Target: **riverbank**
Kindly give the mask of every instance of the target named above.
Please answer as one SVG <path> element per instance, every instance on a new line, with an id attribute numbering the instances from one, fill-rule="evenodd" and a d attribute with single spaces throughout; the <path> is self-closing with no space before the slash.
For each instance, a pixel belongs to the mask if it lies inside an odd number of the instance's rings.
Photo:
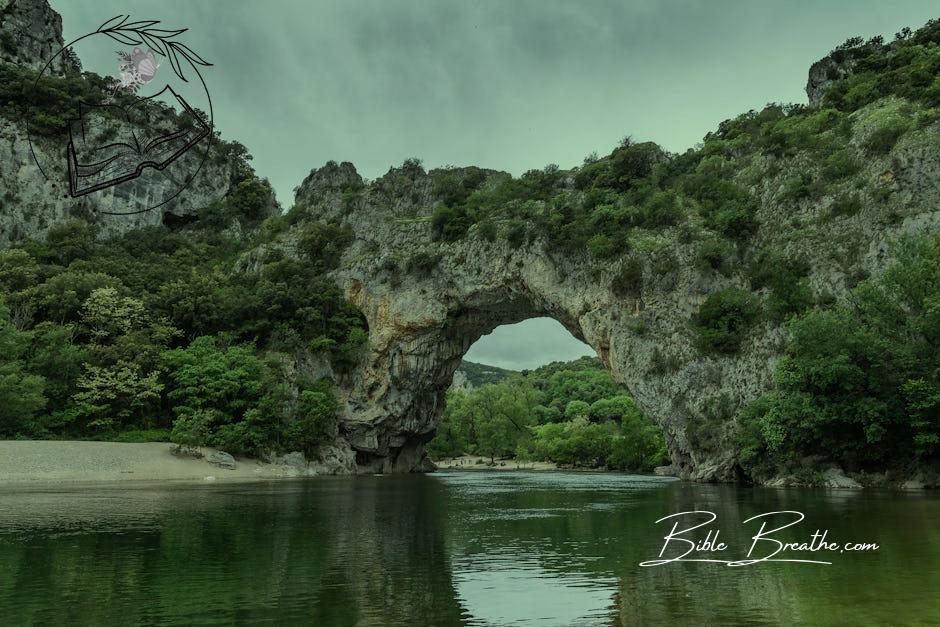
<path id="1" fill-rule="evenodd" d="M 204 449 L 204 458 L 177 455 L 172 452 L 175 447 L 166 442 L 143 443 L 129 443 L 78 441 L 0 441 L 0 483 L 41 482 L 174 481 L 241 481 L 294 476 L 286 466 L 242 458 L 235 458 L 234 468 L 223 468 L 208 461 L 214 449 Z"/>
<path id="2" fill-rule="evenodd" d="M 458 457 L 448 458 L 432 461 L 439 470 L 558 470 L 559 468 L 556 463 L 543 461 L 523 461 L 514 459 L 502 460 L 498 459 L 491 463 L 488 457 L 467 455 Z"/>

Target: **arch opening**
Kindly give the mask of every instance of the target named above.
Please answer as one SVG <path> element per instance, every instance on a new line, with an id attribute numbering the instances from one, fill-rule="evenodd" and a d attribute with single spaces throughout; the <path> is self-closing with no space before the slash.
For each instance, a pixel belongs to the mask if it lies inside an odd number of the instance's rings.
<path id="1" fill-rule="evenodd" d="M 415 400 L 416 421 L 425 418 L 429 425 L 392 446 L 388 453 L 358 449 L 356 460 L 361 469 L 384 470 L 389 463 L 412 464 L 420 454 L 432 463 L 417 468 L 503 467 L 524 468 L 576 467 L 648 472 L 669 462 L 662 431 L 644 416 L 626 386 L 614 379 L 593 348 L 577 337 L 581 327 L 572 324 L 574 332 L 553 317 L 538 315 L 517 320 L 519 310 L 510 308 L 493 311 L 464 311 L 445 325 L 436 367 L 422 373 L 421 363 L 416 361 L 398 375 L 411 381 L 424 374 L 428 386 Z"/>

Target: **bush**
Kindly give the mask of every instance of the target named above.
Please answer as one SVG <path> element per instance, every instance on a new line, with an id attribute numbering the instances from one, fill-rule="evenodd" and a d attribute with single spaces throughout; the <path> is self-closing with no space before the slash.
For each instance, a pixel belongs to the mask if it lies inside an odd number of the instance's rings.
<path id="1" fill-rule="evenodd" d="M 822 168 L 822 175 L 825 180 L 832 182 L 852 175 L 858 172 L 860 168 L 859 164 L 855 157 L 847 150 L 839 150 L 830 155 L 825 161 Z"/>
<path id="2" fill-rule="evenodd" d="M 634 297 L 638 297 L 642 291 L 643 283 L 643 265 L 641 261 L 633 256 L 621 262 L 620 266 L 611 283 L 611 288 L 615 295 L 623 298 Z"/>
<path id="3" fill-rule="evenodd" d="M 618 189 L 626 190 L 635 184 L 637 180 L 647 178 L 652 174 L 654 166 L 664 160 L 665 156 L 661 148 L 653 142 L 636 143 L 628 143 L 614 150 L 609 159 L 610 169 L 614 184 Z"/>
<path id="4" fill-rule="evenodd" d="M 814 299 L 806 278 L 809 272 L 809 267 L 806 263 L 787 258 L 778 252 L 765 250 L 756 254 L 750 264 L 749 270 L 752 289 L 770 288 L 770 293 L 765 303 L 765 308 L 771 320 L 781 321 L 790 315 L 800 313 L 813 305 Z"/>
<path id="5" fill-rule="evenodd" d="M 320 271 L 330 270 L 337 266 L 344 251 L 354 239 L 354 235 L 351 229 L 334 224 L 312 221 L 304 224 L 297 241 L 298 251 L 302 254 Z"/>
<path id="6" fill-rule="evenodd" d="M 847 216 L 851 216 L 855 215 L 861 210 L 862 204 L 860 195 L 857 193 L 851 193 L 849 194 L 842 194 L 834 199 L 828 210 L 828 215 L 832 217 Z"/>
<path id="7" fill-rule="evenodd" d="M 441 258 L 440 254 L 426 251 L 420 251 L 413 254 L 408 260 L 406 266 L 407 271 L 419 277 L 425 278 L 431 275 L 439 263 Z"/>
<path id="8" fill-rule="evenodd" d="M 323 383 L 312 389 L 305 390 L 300 393 L 297 400 L 296 419 L 286 428 L 284 445 L 286 449 L 301 451 L 309 455 L 313 454 L 320 445 L 329 442 L 336 437 L 338 428 L 338 405 L 331 389 L 328 384 Z"/>
<path id="9" fill-rule="evenodd" d="M 698 334 L 697 341 L 698 348 L 704 352 L 713 352 L 729 354 L 737 352 L 747 332 L 757 319 L 759 311 L 759 305 L 756 298 L 751 292 L 735 288 L 729 288 L 709 295 L 693 318 L 693 325 Z"/>
<path id="10" fill-rule="evenodd" d="M 756 227 L 754 219 L 757 206 L 756 200 L 745 190 L 733 182 L 718 178 L 715 172 L 705 169 L 689 177 L 684 184 L 685 191 L 699 202 L 701 212 L 708 227 L 732 239 L 743 239 L 750 235 Z"/>
<path id="11" fill-rule="evenodd" d="M 463 208 L 456 208 L 445 205 L 441 205 L 433 212 L 431 222 L 432 232 L 435 239 L 440 239 L 446 241 L 455 241 L 460 239 L 465 235 L 471 224 L 471 221 Z"/>
<path id="12" fill-rule="evenodd" d="M 729 275 L 731 271 L 732 258 L 735 253 L 734 246 L 730 243 L 724 240 L 714 238 L 703 241 L 699 247 L 697 257 L 700 267 L 708 268 L 719 271 L 723 275 Z"/>
<path id="13" fill-rule="evenodd" d="M 227 203 L 232 215 L 246 220 L 251 223 L 258 223 L 267 216 L 269 207 L 273 206 L 273 191 L 268 180 L 252 176 L 236 184 L 238 185 L 228 193 Z"/>
<path id="14" fill-rule="evenodd" d="M 870 134 L 863 144 L 865 149 L 871 154 L 880 155 L 889 153 L 894 146 L 903 134 L 908 131 L 911 125 L 908 120 L 897 118 L 891 118 L 885 122 Z"/>
<path id="15" fill-rule="evenodd" d="M 654 192 L 643 208 L 643 225 L 650 227 L 670 226 L 677 223 L 682 215 L 681 203 L 677 194 L 668 192 Z"/>

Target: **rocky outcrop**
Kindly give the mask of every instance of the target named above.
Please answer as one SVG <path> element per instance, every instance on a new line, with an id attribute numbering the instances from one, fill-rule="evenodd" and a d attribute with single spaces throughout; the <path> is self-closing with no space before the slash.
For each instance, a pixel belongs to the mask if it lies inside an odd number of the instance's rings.
<path id="1" fill-rule="evenodd" d="M 815 108 L 821 106 L 827 90 L 832 84 L 850 75 L 855 64 L 853 59 L 842 54 L 838 55 L 833 53 L 814 63 L 809 69 L 806 91 L 810 106 Z"/>

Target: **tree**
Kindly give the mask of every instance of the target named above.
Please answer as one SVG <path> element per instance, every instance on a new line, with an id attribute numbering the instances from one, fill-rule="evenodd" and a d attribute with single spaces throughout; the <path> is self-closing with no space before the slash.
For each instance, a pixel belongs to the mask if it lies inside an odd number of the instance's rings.
<path id="1" fill-rule="evenodd" d="M 759 305 L 754 295 L 748 291 L 736 288 L 729 288 L 709 295 L 693 318 L 693 324 L 698 333 L 698 348 L 704 352 L 732 353 L 737 352 L 747 332 L 757 319 L 759 311 Z"/>
<path id="2" fill-rule="evenodd" d="M 282 429 L 286 410 L 285 389 L 275 383 L 276 376 L 255 354 L 252 346 L 245 344 L 231 345 L 225 336 L 204 336 L 196 339 L 187 348 L 165 351 L 161 357 L 161 369 L 166 373 L 168 397 L 174 404 L 175 419 L 171 439 L 183 446 L 207 445 L 218 446 L 237 454 L 258 454 L 277 446 Z M 305 396 L 302 405 L 307 413 L 301 415 L 301 420 L 319 418 L 313 415 L 312 400 Z"/>
<path id="3" fill-rule="evenodd" d="M 622 420 L 638 418 L 642 415 L 634 400 L 628 395 L 622 394 L 616 396 L 600 399 L 591 404 L 587 413 L 591 420 L 595 422 L 614 421 L 619 423 Z"/>
<path id="4" fill-rule="evenodd" d="M 472 396 L 471 407 L 476 453 L 489 457 L 492 463 L 497 456 L 507 456 L 513 453 L 519 441 L 528 435 L 527 426 L 533 423 L 531 411 L 536 395 L 532 386 L 501 383 L 484 385 Z"/>
<path id="5" fill-rule="evenodd" d="M 76 403 L 78 415 L 86 420 L 88 427 L 98 430 L 110 430 L 131 424 L 141 424 L 157 406 L 163 386 L 158 380 L 157 372 L 142 373 L 139 365 L 126 362 L 119 362 L 113 365 L 101 367 L 87 364 L 77 383 L 79 390 L 73 397 Z"/>
<path id="6" fill-rule="evenodd" d="M 287 449 L 303 451 L 309 455 L 321 444 L 331 441 L 337 434 L 338 422 L 337 418 L 338 406 L 332 391 L 328 385 L 322 384 L 315 388 L 301 391 L 297 399 L 296 419 L 287 427 L 286 434 Z"/>
<path id="7" fill-rule="evenodd" d="M 894 246 L 896 260 L 881 277 L 860 283 L 852 292 L 850 304 L 809 311 L 789 322 L 790 337 L 785 356 L 775 369 L 775 390 L 746 407 L 740 417 L 738 438 L 743 466 L 755 476 L 796 468 L 800 459 L 813 455 L 853 468 L 929 459 L 936 454 L 940 431 L 940 359 L 935 348 L 940 340 L 940 238 L 903 239 Z"/>
<path id="8" fill-rule="evenodd" d="M 589 412 L 590 406 L 587 402 L 580 400 L 573 400 L 566 403 L 564 415 L 569 420 L 585 418 Z"/>
<path id="9" fill-rule="evenodd" d="M 31 334 L 17 329 L 10 322 L 8 310 L 0 297 L 0 434 L 11 436 L 23 433 L 33 433 L 40 430 L 34 421 L 36 414 L 47 404 L 44 394 L 45 378 L 28 373 L 23 357 L 31 339 Z"/>

